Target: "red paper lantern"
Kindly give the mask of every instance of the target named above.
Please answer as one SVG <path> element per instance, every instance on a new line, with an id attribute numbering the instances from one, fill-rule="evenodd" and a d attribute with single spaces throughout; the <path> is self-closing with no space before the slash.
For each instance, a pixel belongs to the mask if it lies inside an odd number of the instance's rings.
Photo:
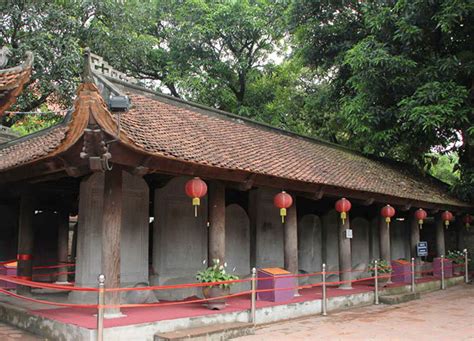
<path id="1" fill-rule="evenodd" d="M 415 217 L 418 221 L 418 223 L 421 230 L 422 228 L 423 223 L 427 216 L 427 212 L 421 208 L 419 208 L 415 213 Z"/>
<path id="2" fill-rule="evenodd" d="M 281 192 L 275 195 L 274 200 L 274 205 L 279 208 L 280 208 L 280 214 L 282 218 L 282 223 L 284 223 L 284 218 L 287 214 L 287 210 L 286 209 L 292 206 L 293 202 L 291 195 L 290 195 L 284 191 Z"/>
<path id="3" fill-rule="evenodd" d="M 395 215 L 395 209 L 391 206 L 387 204 L 387 205 L 382 208 L 381 211 L 381 215 L 384 217 L 387 224 L 388 227 L 390 222 L 391 222 L 391 218 Z"/>
<path id="4" fill-rule="evenodd" d="M 469 228 L 471 223 L 472 223 L 474 219 L 471 215 L 467 214 L 463 217 L 463 221 L 464 223 L 466 228 Z"/>
<path id="5" fill-rule="evenodd" d="M 185 191 L 187 195 L 191 198 L 192 198 L 192 203 L 195 209 L 195 215 L 197 218 L 197 208 L 200 204 L 200 198 L 201 198 L 206 195 L 207 191 L 207 186 L 205 182 L 198 177 L 195 177 L 187 182 L 185 186 Z"/>
<path id="6" fill-rule="evenodd" d="M 335 205 L 335 209 L 340 213 L 341 221 L 342 219 L 342 224 L 344 224 L 346 219 L 347 219 L 347 213 L 350 211 L 351 207 L 351 202 L 345 198 L 342 198 L 338 200 Z"/>
<path id="7" fill-rule="evenodd" d="M 450 222 L 453 218 L 453 214 L 449 211 L 444 211 L 441 216 L 442 220 L 443 220 L 446 227 L 446 230 L 449 226 Z"/>

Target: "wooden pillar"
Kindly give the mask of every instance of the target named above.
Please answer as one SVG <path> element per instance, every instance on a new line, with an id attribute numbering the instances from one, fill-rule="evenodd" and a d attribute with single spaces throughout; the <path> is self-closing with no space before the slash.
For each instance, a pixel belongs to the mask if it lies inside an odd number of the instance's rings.
<path id="1" fill-rule="evenodd" d="M 390 238 L 390 228 L 383 217 L 379 217 L 379 231 L 380 253 L 380 258 L 390 263 L 391 259 Z"/>
<path id="2" fill-rule="evenodd" d="M 418 272 L 420 271 L 421 262 L 421 258 L 417 256 L 417 244 L 419 243 L 420 239 L 420 230 L 418 222 L 413 212 L 412 211 L 412 215 L 410 219 L 410 243 L 411 257 L 415 257 L 415 271 Z M 421 277 L 421 275 L 417 273 L 416 277 Z"/>
<path id="3" fill-rule="evenodd" d="M 222 182 L 216 181 L 211 181 L 209 184 L 209 219 L 210 225 L 208 229 L 208 264 L 213 266 L 213 260 L 218 259 L 220 263 L 225 263 L 225 186 Z"/>
<path id="4" fill-rule="evenodd" d="M 352 277 L 350 270 L 352 266 L 351 249 L 351 239 L 346 237 L 346 230 L 350 228 L 349 213 L 343 224 L 341 219 L 338 216 L 338 224 L 339 228 L 338 235 L 339 257 L 339 267 L 340 275 L 339 277 L 340 281 L 351 281 Z M 351 289 L 352 287 L 351 282 L 340 284 L 339 289 Z"/>
<path id="5" fill-rule="evenodd" d="M 249 235 L 250 243 L 250 267 L 252 268 L 257 266 L 256 262 L 257 240 L 257 227 L 258 193 L 258 189 L 254 189 L 249 191 L 248 206 L 248 211 L 250 227 L 249 229 L 250 237 Z"/>
<path id="6" fill-rule="evenodd" d="M 455 224 L 456 232 L 456 249 L 461 251 L 465 249 L 464 235 L 465 231 L 466 228 L 464 223 L 463 222 L 463 218 L 461 215 L 457 215 L 459 216 L 456 216 Z"/>
<path id="7" fill-rule="evenodd" d="M 30 195 L 26 194 L 21 196 L 20 207 L 18 242 L 18 253 L 17 258 L 18 262 L 17 267 L 17 276 L 22 279 L 32 280 L 32 274 L 33 253 L 34 243 L 34 235 L 33 222 L 34 212 L 33 199 Z M 18 285 L 17 288 L 17 293 L 23 295 L 27 295 L 31 293 L 31 287 Z"/>
<path id="8" fill-rule="evenodd" d="M 64 264 L 68 262 L 68 252 L 69 230 L 69 214 L 67 210 L 63 210 L 59 212 L 58 223 L 58 249 L 57 247 L 58 255 L 58 264 Z M 58 268 L 59 276 L 58 274 L 57 283 L 60 284 L 64 284 L 68 283 L 68 276 L 66 273 L 68 269 L 65 265 L 65 267 Z"/>
<path id="9" fill-rule="evenodd" d="M 123 195 L 122 186 L 122 169 L 115 164 L 111 171 L 105 172 L 104 185 L 102 237 L 102 272 L 105 276 L 105 288 L 111 288 L 120 287 L 120 248 L 122 215 L 122 199 Z M 111 292 L 106 294 L 106 305 L 112 305 L 120 304 L 120 292 Z M 120 308 L 111 308 L 105 310 L 105 315 L 109 317 L 121 316 Z"/>
<path id="10" fill-rule="evenodd" d="M 441 255 L 445 255 L 445 237 L 444 232 L 445 226 L 440 214 L 436 216 L 435 215 L 436 236 L 436 243 L 437 257 L 440 257 Z"/>
<path id="11" fill-rule="evenodd" d="M 73 229 L 73 233 L 71 251 L 71 259 L 74 264 L 76 262 L 77 250 L 78 232 L 78 225 L 77 221 L 74 225 Z"/>
<path id="12" fill-rule="evenodd" d="M 297 215 L 296 200 L 294 197 L 294 203 L 288 210 L 287 216 L 285 220 L 284 227 L 284 266 L 286 270 L 294 274 L 298 274 L 298 246 L 297 231 L 298 233 L 297 224 Z"/>

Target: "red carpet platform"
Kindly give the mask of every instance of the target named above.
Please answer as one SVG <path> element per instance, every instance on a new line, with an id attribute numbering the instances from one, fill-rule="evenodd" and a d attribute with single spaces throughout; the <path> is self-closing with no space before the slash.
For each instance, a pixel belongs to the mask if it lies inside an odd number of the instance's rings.
<path id="1" fill-rule="evenodd" d="M 225 313 L 243 311 L 250 309 L 250 295 L 228 298 L 228 306 L 223 310 L 210 310 L 201 303 L 190 303 L 181 305 L 163 306 L 128 308 L 123 308 L 122 311 L 127 317 L 105 320 L 105 328 L 168 320 L 190 317 L 194 317 Z M 96 309 L 80 308 L 53 308 L 55 309 L 37 310 L 31 310 L 32 313 L 64 323 L 71 324 L 90 329 L 96 329 Z M 300 290 L 300 295 L 287 302 L 276 302 L 257 301 L 257 308 L 260 308 L 322 299 L 322 294 L 321 287 L 315 287 L 313 288 Z M 360 282 L 355 285 L 349 290 L 344 290 L 328 286 L 327 292 L 328 297 L 332 297 L 356 294 L 373 291 L 373 281 L 369 280 L 365 282 Z M 426 277 L 421 279 L 417 279 L 417 283 L 428 282 L 437 279 L 432 277 Z M 394 283 L 387 286 L 392 287 L 403 286 L 403 283 Z M 196 297 L 191 297 L 186 300 L 192 300 Z"/>

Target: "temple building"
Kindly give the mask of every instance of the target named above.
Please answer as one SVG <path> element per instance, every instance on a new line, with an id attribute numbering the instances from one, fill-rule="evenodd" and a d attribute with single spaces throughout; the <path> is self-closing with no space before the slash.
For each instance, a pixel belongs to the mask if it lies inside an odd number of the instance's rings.
<path id="1" fill-rule="evenodd" d="M 416 257 L 416 246 L 420 240 L 428 242 L 429 259 L 445 254 L 448 249 L 462 249 L 466 232 L 461 217 L 473 207 L 449 195 L 445 185 L 433 178 L 419 174 L 408 166 L 389 160 L 366 156 L 341 146 L 279 129 L 225 112 L 155 92 L 141 86 L 139 82 L 112 68 L 100 57 L 87 52 L 84 75 L 72 108 L 61 124 L 0 144 L 0 246 L 0 259 L 19 258 L 18 276 L 40 281 L 44 280 L 66 282 L 68 278 L 35 277 L 31 268 L 35 266 L 68 261 L 69 218 L 78 215 L 77 230 L 74 234 L 75 287 L 96 287 L 99 273 L 105 274 L 107 287 L 132 286 L 142 283 L 154 285 L 196 282 L 194 275 L 213 259 L 225 261 L 234 272 L 242 277 L 248 277 L 252 268 L 282 267 L 293 273 L 308 273 L 320 271 L 322 262 L 331 270 L 365 269 L 372 259 L 408 259 Z M 191 198 L 186 195 L 185 184 L 196 176 L 206 182 L 208 189 L 195 213 Z M 291 195 L 293 201 L 283 224 L 278 207 L 274 207 L 274 196 L 283 191 Z M 178 299 L 200 294 L 195 287 L 173 291 L 155 292 L 158 299 Z M 344 197 L 351 201 L 352 207 L 343 224 L 334 203 Z M 25 81 L 18 79 L 16 88 L 2 96 L 1 109 L 5 110 Z M 93 301 L 97 298 L 81 292 L 70 292 L 69 302 Z M 379 212 L 389 203 L 396 211 L 389 225 Z M 421 230 L 414 212 L 421 208 L 428 213 Z M 441 215 L 445 211 L 453 212 L 454 217 L 447 230 Z M 351 280 L 351 274 L 347 272 L 332 279 Z M 18 287 L 19 293 L 28 294 L 29 287 Z M 0 72 L 0 86 L 5 83 L 5 73 Z M 117 303 L 121 297 L 110 297 Z"/>

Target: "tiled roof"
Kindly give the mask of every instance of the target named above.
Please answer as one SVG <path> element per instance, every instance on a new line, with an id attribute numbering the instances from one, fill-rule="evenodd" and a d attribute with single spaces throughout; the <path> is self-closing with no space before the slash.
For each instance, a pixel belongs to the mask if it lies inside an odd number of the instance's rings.
<path id="1" fill-rule="evenodd" d="M 78 95 L 75 101 L 74 110 L 66 116 L 65 120 L 60 124 L 35 133 L 0 145 L 0 172 L 56 155 L 66 150 L 70 147 L 81 137 L 89 119 L 89 112 L 94 111 L 103 114 L 105 109 L 105 104 L 95 85 L 89 84 L 82 84 L 78 90 Z"/>
<path id="2" fill-rule="evenodd" d="M 20 94 L 25 83 L 29 80 L 31 73 L 32 68 L 33 56 L 31 52 L 27 52 L 26 59 L 20 66 L 2 70 L 0 70 L 0 116 L 16 101 L 16 97 Z"/>
<path id="3" fill-rule="evenodd" d="M 376 193 L 427 202 L 459 204 L 457 200 L 447 195 L 445 190 L 426 179 L 414 176 L 408 172 L 388 163 L 370 159 L 355 152 L 328 143 L 281 132 L 270 128 L 236 118 L 225 117 L 211 110 L 207 112 L 161 96 L 150 96 L 130 91 L 132 109 L 122 115 L 122 128 L 128 137 L 138 146 L 150 153 L 225 169 L 234 169 L 305 182 L 341 187 L 354 190 Z"/>
<path id="4" fill-rule="evenodd" d="M 402 169 L 390 163 L 371 159 L 338 146 L 284 132 L 211 109 L 147 91 L 117 84 L 122 92 L 127 92 L 133 104 L 129 111 L 122 114 L 120 139 L 123 143 L 150 155 L 224 169 L 236 170 L 286 179 L 390 196 L 429 203 L 459 206 L 467 206 L 446 193 L 445 189 L 435 182 Z M 43 158 L 69 146 L 64 140 L 77 139 L 85 125 L 84 121 L 89 112 L 93 114 L 97 123 L 110 134 L 115 134 L 117 128 L 112 115 L 108 112 L 102 99 L 91 84 L 87 84 L 86 88 L 79 92 L 71 122 L 7 147 L 0 147 L 0 171 Z"/>
<path id="5" fill-rule="evenodd" d="M 3 147 L 5 148 L 0 148 L 0 169 L 8 169 L 20 165 L 29 161 L 38 159 L 46 156 L 56 149 L 64 138 L 67 130 L 67 126 L 56 126 L 49 130 L 35 136 L 30 136 L 22 141 L 17 143 L 8 144 Z"/>

